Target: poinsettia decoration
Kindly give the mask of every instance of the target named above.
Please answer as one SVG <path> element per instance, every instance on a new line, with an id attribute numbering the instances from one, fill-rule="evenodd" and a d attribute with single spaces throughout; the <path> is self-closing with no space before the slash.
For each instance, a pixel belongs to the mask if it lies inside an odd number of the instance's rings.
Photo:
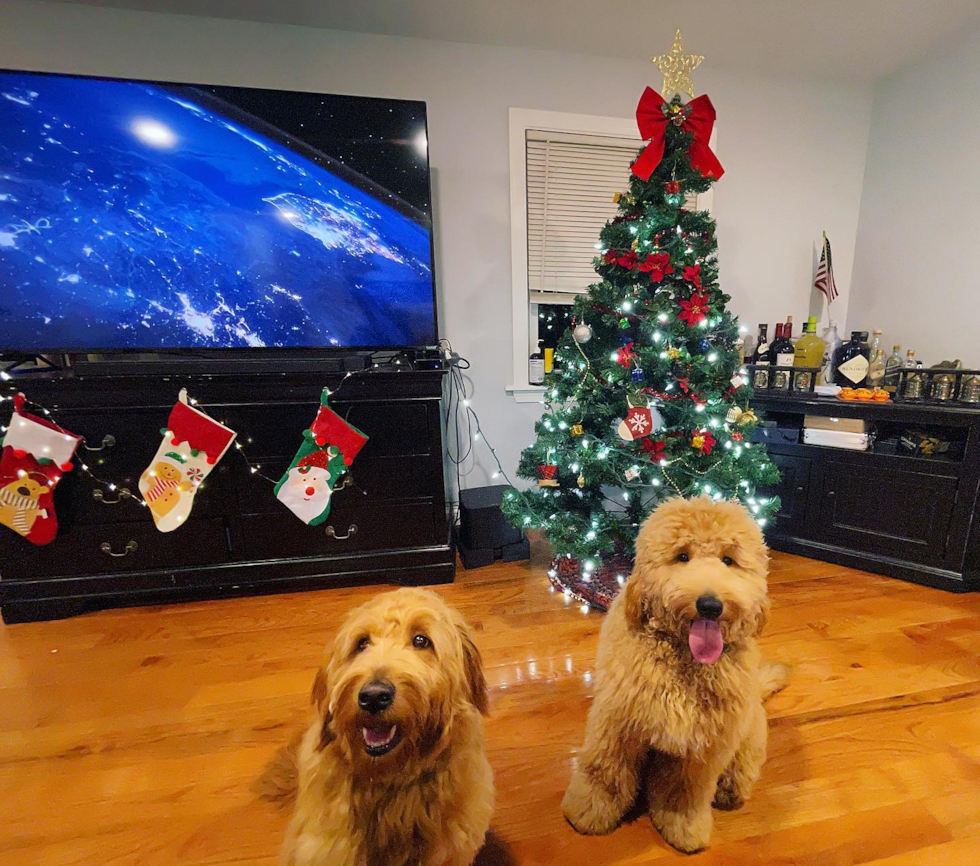
<path id="1" fill-rule="evenodd" d="M 678 315 L 679 319 L 685 322 L 691 327 L 695 327 L 706 318 L 706 314 L 712 310 L 708 303 L 709 299 L 707 293 L 696 293 L 689 299 L 679 301 L 681 311 Z"/>
<path id="2" fill-rule="evenodd" d="M 631 341 L 618 350 L 617 363 L 627 369 L 633 362 L 635 353 L 633 349 L 634 343 Z"/>
<path id="3" fill-rule="evenodd" d="M 710 455 L 712 449 L 718 442 L 709 430 L 703 429 L 694 431 L 691 438 L 691 447 L 697 450 L 699 455 Z"/>
<path id="4" fill-rule="evenodd" d="M 618 258 L 617 263 L 622 267 L 629 269 L 633 269 L 637 267 L 639 260 L 639 256 L 635 250 L 630 250 Z"/>
<path id="5" fill-rule="evenodd" d="M 656 283 L 663 281 L 665 275 L 672 274 L 674 270 L 670 263 L 670 258 L 668 253 L 662 252 L 648 254 L 644 262 L 639 265 L 639 270 L 650 274 L 651 282 Z"/>
<path id="6" fill-rule="evenodd" d="M 665 452 L 666 442 L 663 440 L 654 440 L 647 438 L 642 441 L 642 448 L 647 454 L 650 460 L 657 463 L 665 459 Z"/>
<path id="7" fill-rule="evenodd" d="M 700 264 L 697 264 L 685 267 L 683 274 L 684 279 L 698 288 L 701 288 L 700 269 Z"/>

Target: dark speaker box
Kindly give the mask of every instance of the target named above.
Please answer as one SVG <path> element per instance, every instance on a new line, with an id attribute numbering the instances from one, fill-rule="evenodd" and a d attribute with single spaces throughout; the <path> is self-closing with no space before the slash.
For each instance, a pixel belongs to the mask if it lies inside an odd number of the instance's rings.
<path id="1" fill-rule="evenodd" d="M 526 559 L 530 556 L 529 544 L 523 532 L 509 523 L 500 508 L 504 493 L 511 488 L 503 485 L 465 489 L 460 492 L 460 523 L 457 540 L 461 559 L 465 568 L 480 567 L 489 564 L 499 557 L 508 562 Z"/>

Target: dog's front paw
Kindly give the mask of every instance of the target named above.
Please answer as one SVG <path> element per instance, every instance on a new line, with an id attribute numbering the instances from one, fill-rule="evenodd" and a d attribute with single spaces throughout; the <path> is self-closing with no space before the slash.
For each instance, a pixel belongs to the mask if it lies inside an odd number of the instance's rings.
<path id="1" fill-rule="evenodd" d="M 587 835 L 602 835 L 612 832 L 618 824 L 622 816 L 622 811 L 619 806 L 607 792 L 591 784 L 583 775 L 576 772 L 573 776 L 562 802 L 563 815 L 577 832 Z"/>
<path id="2" fill-rule="evenodd" d="M 651 821 L 669 845 L 684 853 L 694 853 L 707 847 L 710 841 L 713 823 L 711 815 L 710 811 L 695 814 L 659 811 L 650 812 Z"/>
<path id="3" fill-rule="evenodd" d="M 732 777 L 726 774 L 719 779 L 714 799 L 712 804 L 714 808 L 726 811 L 731 811 L 739 809 L 743 806 L 745 801 L 738 789 Z"/>

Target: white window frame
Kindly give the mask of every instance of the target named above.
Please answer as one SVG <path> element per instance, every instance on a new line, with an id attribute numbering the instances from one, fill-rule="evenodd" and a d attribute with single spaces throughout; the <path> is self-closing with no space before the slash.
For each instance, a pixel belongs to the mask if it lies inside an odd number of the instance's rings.
<path id="1" fill-rule="evenodd" d="M 516 108 L 510 108 L 509 115 L 510 190 L 511 213 L 513 364 L 512 382 L 506 389 L 516 401 L 522 403 L 543 402 L 544 388 L 528 382 L 528 359 L 537 330 L 537 322 L 531 322 L 528 272 L 526 135 L 529 129 L 550 132 L 588 134 L 636 141 L 638 151 L 641 143 L 634 118 L 618 118 Z M 713 205 L 713 189 L 699 196 L 699 209 L 711 210 Z M 627 190 L 629 178 L 624 175 L 621 192 Z M 716 141 L 713 132 L 711 146 Z M 617 191 L 610 189 L 610 196 Z"/>

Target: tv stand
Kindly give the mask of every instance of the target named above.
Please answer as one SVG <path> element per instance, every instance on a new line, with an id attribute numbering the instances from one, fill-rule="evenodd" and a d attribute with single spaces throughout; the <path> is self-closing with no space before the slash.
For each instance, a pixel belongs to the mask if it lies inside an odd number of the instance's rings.
<path id="1" fill-rule="evenodd" d="M 407 364 L 380 368 L 349 378 L 331 401 L 332 407 L 371 438 L 351 466 L 351 484 L 334 493 L 329 521 L 318 527 L 305 525 L 274 497 L 273 485 L 252 473 L 236 449 L 231 449 L 198 492 L 189 521 L 173 533 L 159 533 L 148 512 L 129 496 L 155 452 L 164 423 L 181 386 L 238 434 L 252 459 L 273 479 L 285 471 L 315 413 L 323 386 L 337 388 L 344 372 L 304 371 L 274 372 L 247 368 L 219 375 L 190 371 L 171 362 L 165 367 L 139 376 L 130 364 L 89 376 L 83 369 L 25 377 L 23 388 L 30 398 L 50 409 L 62 426 L 85 437 L 91 449 L 78 454 L 96 474 L 116 483 L 116 491 L 106 490 L 78 471 L 66 475 L 55 495 L 60 534 L 50 545 L 38 547 L 0 526 L 0 607 L 7 623 L 57 618 L 94 609 L 372 583 L 431 584 L 453 581 L 455 564 L 444 485 L 441 404 L 443 369 L 411 370 Z"/>

